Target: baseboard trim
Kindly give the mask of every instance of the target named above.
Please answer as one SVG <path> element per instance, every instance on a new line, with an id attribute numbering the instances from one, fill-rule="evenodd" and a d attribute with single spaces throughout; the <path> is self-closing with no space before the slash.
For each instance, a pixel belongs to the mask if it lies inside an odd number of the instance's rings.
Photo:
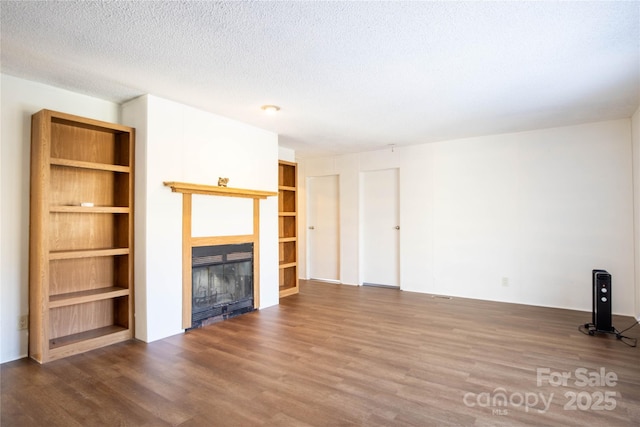
<path id="1" fill-rule="evenodd" d="M 365 282 L 364 283 L 363 281 L 362 286 L 377 287 L 393 289 L 400 289 L 400 287 L 398 286 L 388 285 L 384 284 L 380 284 Z"/>
<path id="2" fill-rule="evenodd" d="M 306 280 L 313 281 L 315 281 L 328 283 L 337 284 L 342 284 L 342 282 L 338 280 L 328 279 L 310 278 Z"/>

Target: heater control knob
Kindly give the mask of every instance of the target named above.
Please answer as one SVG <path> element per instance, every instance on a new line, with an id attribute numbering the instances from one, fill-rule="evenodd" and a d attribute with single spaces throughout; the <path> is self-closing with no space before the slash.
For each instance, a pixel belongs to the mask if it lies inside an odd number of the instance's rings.
<path id="1" fill-rule="evenodd" d="M 602 297 L 601 300 L 604 304 L 607 300 L 607 298 L 606 297 Z"/>

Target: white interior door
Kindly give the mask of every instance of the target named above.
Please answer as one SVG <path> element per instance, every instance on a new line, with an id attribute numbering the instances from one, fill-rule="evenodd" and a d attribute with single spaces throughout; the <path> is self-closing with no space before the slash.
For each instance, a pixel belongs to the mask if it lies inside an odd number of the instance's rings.
<path id="1" fill-rule="evenodd" d="M 307 181 L 307 239 L 308 245 L 307 258 L 308 278 L 313 279 L 339 281 L 339 184 L 337 175 L 310 177 Z"/>
<path id="2" fill-rule="evenodd" d="M 360 248 L 361 276 L 363 284 L 399 287 L 399 236 L 400 232 L 399 223 L 398 169 L 385 169 L 387 170 L 370 171 L 361 173 L 360 200 L 360 221 L 361 227 Z"/>

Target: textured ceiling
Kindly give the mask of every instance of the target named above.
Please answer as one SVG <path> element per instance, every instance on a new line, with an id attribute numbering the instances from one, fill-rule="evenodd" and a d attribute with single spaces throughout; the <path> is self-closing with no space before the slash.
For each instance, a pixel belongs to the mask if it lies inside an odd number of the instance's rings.
<path id="1" fill-rule="evenodd" d="M 222 2 L 202 1 L 37 2 L 1 0 L 1 72 L 117 102 L 150 93 L 280 133 L 280 145 L 295 149 L 300 157 L 354 152 L 457 138 L 557 126 L 631 116 L 640 103 L 640 2 Z M 264 104 L 278 104 L 282 109 L 276 116 L 266 116 L 258 108 Z"/>

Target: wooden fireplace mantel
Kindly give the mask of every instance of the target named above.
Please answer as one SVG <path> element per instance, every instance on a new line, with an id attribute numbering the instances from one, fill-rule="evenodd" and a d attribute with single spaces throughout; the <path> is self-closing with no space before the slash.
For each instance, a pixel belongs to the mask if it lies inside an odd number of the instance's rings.
<path id="1" fill-rule="evenodd" d="M 183 193 L 182 233 L 183 237 L 182 264 L 182 293 L 183 299 L 182 326 L 185 330 L 192 326 L 192 248 L 194 247 L 218 244 L 245 243 L 254 243 L 254 276 L 253 280 L 254 308 L 259 308 L 259 233 L 260 229 L 259 212 L 259 200 L 272 196 L 278 196 L 277 192 L 244 189 L 198 184 L 169 181 L 163 183 L 174 192 Z M 253 198 L 253 233 L 248 235 L 230 236 L 193 237 L 192 232 L 192 194 L 245 198 Z"/>
<path id="2" fill-rule="evenodd" d="M 171 187 L 173 192 L 219 196 L 235 197 L 261 199 L 272 196 L 277 196 L 278 192 L 273 192 L 257 190 L 234 188 L 208 185 L 177 182 L 172 181 L 170 182 L 164 182 L 165 186 Z"/>

